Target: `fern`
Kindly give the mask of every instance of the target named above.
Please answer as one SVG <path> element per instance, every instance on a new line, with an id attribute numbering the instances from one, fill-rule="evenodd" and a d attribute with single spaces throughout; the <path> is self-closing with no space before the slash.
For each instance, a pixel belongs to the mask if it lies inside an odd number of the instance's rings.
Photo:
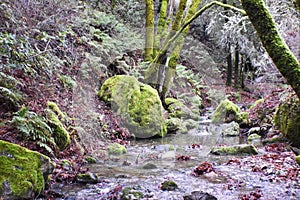
<path id="1" fill-rule="evenodd" d="M 30 111 L 28 111 L 26 107 L 22 107 L 19 111 L 15 113 L 15 115 L 11 121 L 11 125 L 19 132 L 24 139 L 36 141 L 38 146 L 45 149 L 48 152 L 53 155 L 54 155 L 54 151 L 51 147 L 55 148 L 56 150 L 57 146 L 55 142 L 54 143 L 54 139 L 52 136 L 52 132 L 53 134 L 51 127 L 47 124 L 45 119 L 34 112 Z"/>

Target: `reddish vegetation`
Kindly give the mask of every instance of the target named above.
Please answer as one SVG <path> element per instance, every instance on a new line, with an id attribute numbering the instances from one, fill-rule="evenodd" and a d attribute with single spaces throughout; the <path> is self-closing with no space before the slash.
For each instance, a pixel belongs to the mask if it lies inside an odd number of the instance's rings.
<path id="1" fill-rule="evenodd" d="M 207 162 L 204 162 L 202 163 L 197 167 L 193 170 L 193 175 L 195 176 L 199 176 L 204 174 L 207 173 L 214 171 L 214 169 L 211 163 Z"/>

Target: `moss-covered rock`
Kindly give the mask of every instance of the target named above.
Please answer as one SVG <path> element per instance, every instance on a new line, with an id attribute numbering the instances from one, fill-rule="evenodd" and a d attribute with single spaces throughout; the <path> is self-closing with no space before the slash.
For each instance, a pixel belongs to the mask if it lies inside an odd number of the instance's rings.
<path id="1" fill-rule="evenodd" d="M 199 109 L 200 108 L 196 109 L 197 108 L 191 109 L 185 105 L 184 104 L 183 102 L 177 99 L 171 98 L 166 98 L 165 101 L 166 107 L 167 105 L 167 110 L 169 114 L 169 118 L 176 118 L 189 119 L 193 119 L 198 120 L 199 118 Z M 192 101 L 191 103 L 193 103 Z"/>
<path id="2" fill-rule="evenodd" d="M 165 136 L 167 132 L 166 124 L 164 116 L 164 110 L 162 104 L 158 95 L 157 91 L 150 86 L 139 82 L 136 78 L 130 76 L 124 75 L 117 75 L 105 81 L 98 93 L 99 98 L 109 104 L 113 110 L 122 116 L 125 120 L 125 125 L 134 136 L 138 138 L 148 138 L 154 136 Z"/>
<path id="3" fill-rule="evenodd" d="M 87 183 L 94 184 L 98 183 L 98 178 L 96 174 L 89 172 L 88 173 L 82 174 L 77 174 L 76 179 L 77 182 L 80 183 Z"/>
<path id="4" fill-rule="evenodd" d="M 178 186 L 174 181 L 170 180 L 166 181 L 164 181 L 161 186 L 161 188 L 162 190 L 173 191 L 177 189 L 178 187 Z"/>
<path id="5" fill-rule="evenodd" d="M 45 156 L 37 152 L 32 151 L 15 144 L 13 144 L 0 140 L 0 199 L 32 199 L 43 191 L 49 174 L 53 171 L 54 165 L 47 156 Z"/>
<path id="6" fill-rule="evenodd" d="M 1 104 L 0 110 L 1 112 L 5 112 L 9 110 L 16 111 L 19 105 L 20 95 L 16 93 L 10 89 L 3 87 L 0 86 L 0 106 Z"/>
<path id="7" fill-rule="evenodd" d="M 91 156 L 87 156 L 83 159 L 85 159 L 85 161 L 91 164 L 97 163 L 97 159 Z"/>
<path id="8" fill-rule="evenodd" d="M 141 192 L 140 192 L 134 188 L 130 187 L 127 187 L 123 189 L 122 192 L 121 196 L 121 200 L 125 200 L 140 199 L 144 197 L 144 194 Z"/>
<path id="9" fill-rule="evenodd" d="M 275 124 L 277 127 L 284 135 L 292 145 L 299 148 L 300 146 L 300 103 L 298 99 L 297 98 L 293 98 L 286 101 L 279 106 L 276 111 L 274 116 L 274 120 Z"/>
<path id="10" fill-rule="evenodd" d="M 241 112 L 239 107 L 229 100 L 227 99 L 220 102 L 212 116 L 212 122 L 217 123 L 228 123 L 234 121 L 240 123 L 246 123 L 249 121 L 248 117 L 248 113 L 244 112 Z"/>
<path id="11" fill-rule="evenodd" d="M 295 158 L 297 164 L 300 165 L 300 155 L 297 155 Z"/>
<path id="12" fill-rule="evenodd" d="M 250 135 L 249 135 L 247 139 L 247 141 L 249 141 L 260 140 L 261 138 L 261 136 L 255 133 Z"/>
<path id="13" fill-rule="evenodd" d="M 183 123 L 181 119 L 177 118 L 169 118 L 171 119 L 167 119 L 167 132 L 170 133 L 174 133 L 181 129 L 183 125 Z"/>
<path id="14" fill-rule="evenodd" d="M 126 153 L 126 149 L 123 145 L 116 143 L 111 143 L 113 144 L 109 144 L 107 148 L 108 153 L 111 154 L 122 154 Z"/>
<path id="15" fill-rule="evenodd" d="M 166 98 L 165 101 L 165 103 L 167 107 L 167 109 L 169 113 L 169 117 L 174 118 L 181 118 L 183 114 L 182 112 L 183 112 L 182 110 L 184 106 L 184 104 L 180 101 L 176 99 L 172 98 Z"/>
<path id="16" fill-rule="evenodd" d="M 61 151 L 65 150 L 66 148 L 70 146 L 71 142 L 70 136 L 69 133 L 64 126 L 65 125 L 61 122 L 60 118 L 64 120 L 65 119 L 65 115 L 63 114 L 55 103 L 49 102 L 47 104 L 48 108 L 45 110 L 47 119 L 49 124 L 53 130 L 53 137 L 55 141 L 55 142 Z"/>
<path id="17" fill-rule="evenodd" d="M 258 154 L 258 152 L 254 145 L 242 144 L 240 145 L 227 146 L 213 147 L 210 152 L 211 153 L 217 155 L 254 155 Z"/>
<path id="18" fill-rule="evenodd" d="M 222 133 L 222 136 L 228 137 L 232 137 L 239 136 L 240 130 L 239 124 L 238 123 L 233 121 L 233 122 L 227 124 L 223 124 L 222 127 L 223 129 L 221 135 Z"/>

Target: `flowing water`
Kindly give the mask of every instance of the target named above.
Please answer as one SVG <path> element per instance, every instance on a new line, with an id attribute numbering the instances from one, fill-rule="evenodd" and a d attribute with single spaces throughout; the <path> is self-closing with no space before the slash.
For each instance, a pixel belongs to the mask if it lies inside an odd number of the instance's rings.
<path id="1" fill-rule="evenodd" d="M 261 199 L 300 199 L 299 181 L 289 182 L 274 182 L 270 180 L 266 180 L 251 170 L 223 164 L 233 156 L 217 156 L 209 153 L 212 146 L 220 144 L 239 144 L 245 142 L 238 137 L 223 137 L 219 135 L 221 126 L 211 124 L 209 120 L 204 119 L 200 122 L 199 129 L 195 130 L 191 130 L 188 134 L 183 134 L 171 135 L 165 138 L 141 140 L 131 141 L 127 148 L 127 153 L 123 155 L 109 155 L 107 160 L 89 166 L 90 171 L 96 174 L 100 177 L 100 183 L 93 185 L 85 185 L 79 184 L 64 186 L 62 190 L 66 197 L 65 199 L 110 199 L 114 193 L 116 191 L 126 187 L 131 187 L 144 194 L 144 199 L 180 199 L 194 191 L 204 191 L 222 200 L 239 199 L 245 194 L 258 191 L 262 191 L 262 195 Z M 192 175 L 194 168 L 206 161 L 212 163 L 214 168 L 219 173 L 211 172 L 197 177 Z M 174 191 L 163 191 L 160 187 L 162 182 L 167 180 L 172 180 L 178 184 L 178 188 Z M 175 158 L 182 155 L 191 157 L 186 161 L 180 161 Z"/>

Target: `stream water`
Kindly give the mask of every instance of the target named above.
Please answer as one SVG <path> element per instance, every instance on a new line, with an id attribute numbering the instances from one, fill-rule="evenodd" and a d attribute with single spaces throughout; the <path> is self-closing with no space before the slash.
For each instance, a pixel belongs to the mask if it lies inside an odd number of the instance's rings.
<path id="1" fill-rule="evenodd" d="M 194 191 L 201 191 L 206 192 L 222 200 L 241 199 L 244 194 L 248 194 L 252 192 L 262 191 L 263 196 L 259 199 L 300 199 L 300 186 L 299 181 L 289 182 L 274 182 L 264 178 L 256 173 L 248 169 L 224 164 L 233 156 L 217 156 L 209 153 L 212 146 L 219 144 L 228 144 L 228 145 L 244 143 L 239 137 L 221 137 L 220 132 L 221 126 L 211 124 L 209 120 L 204 119 L 200 124 L 198 130 L 193 130 L 186 134 L 181 134 L 171 135 L 165 138 L 141 140 L 131 141 L 127 148 L 127 153 L 123 155 L 109 155 L 107 160 L 88 166 L 90 171 L 98 175 L 101 181 L 97 184 L 93 185 L 85 185 L 79 184 L 64 186 L 61 191 L 65 194 L 65 199 L 109 199 L 115 190 L 119 190 L 126 187 L 131 187 L 144 194 L 144 199 L 180 199 Z M 192 175 L 193 169 L 205 161 L 210 162 L 218 173 L 212 172 L 197 177 Z M 167 180 L 172 180 L 177 183 L 178 187 L 175 191 L 163 191 L 160 187 L 162 182 Z M 190 156 L 190 159 L 186 161 L 180 161 L 176 159 L 179 155 Z"/>

